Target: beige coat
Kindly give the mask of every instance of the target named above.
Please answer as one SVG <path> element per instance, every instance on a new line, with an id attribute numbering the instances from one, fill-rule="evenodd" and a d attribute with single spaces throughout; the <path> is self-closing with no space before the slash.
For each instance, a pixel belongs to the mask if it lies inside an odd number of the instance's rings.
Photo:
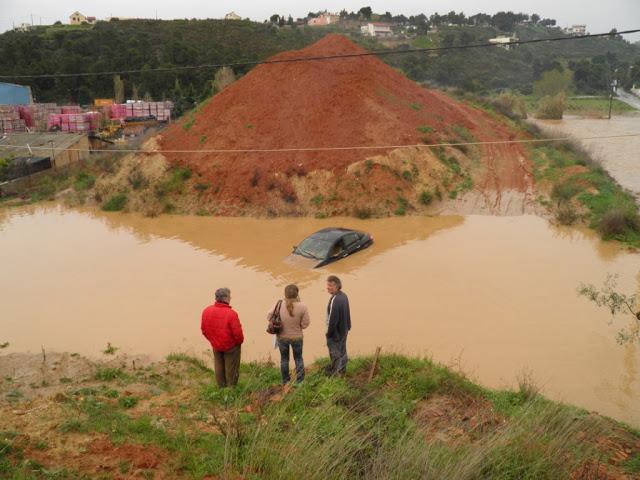
<path id="1" fill-rule="evenodd" d="M 280 316 L 282 323 L 282 328 L 278 338 L 293 340 L 303 338 L 303 329 L 306 329 L 310 324 L 310 318 L 307 306 L 301 302 L 294 302 L 293 315 L 290 315 L 286 306 L 286 300 L 282 300 L 282 304 L 280 310 Z M 267 315 L 267 320 L 270 321 L 273 313 L 273 306 Z"/>

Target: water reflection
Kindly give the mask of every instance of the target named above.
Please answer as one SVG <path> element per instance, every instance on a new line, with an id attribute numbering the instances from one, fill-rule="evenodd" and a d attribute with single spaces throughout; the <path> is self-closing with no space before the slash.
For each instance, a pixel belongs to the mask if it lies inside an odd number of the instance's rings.
<path id="1" fill-rule="evenodd" d="M 132 214 L 111 214 L 87 209 L 84 213 L 103 222 L 111 229 L 131 232 L 143 242 L 149 242 L 158 237 L 183 241 L 194 247 L 235 262 L 239 266 L 253 269 L 258 272 L 267 272 L 281 285 L 294 281 L 304 285 L 326 275 L 326 269 L 312 269 L 308 262 L 285 261 L 292 247 L 313 232 L 326 227 L 344 227 L 366 231 L 372 234 L 375 240 L 373 246 L 331 265 L 331 271 L 339 274 L 353 271 L 366 265 L 378 255 L 411 241 L 424 240 L 438 232 L 459 226 L 464 223 L 464 217 L 426 217 L 392 218 L 366 221 L 350 218 L 313 219 L 309 218 L 292 218 L 270 219 L 167 216 L 151 219 Z"/>

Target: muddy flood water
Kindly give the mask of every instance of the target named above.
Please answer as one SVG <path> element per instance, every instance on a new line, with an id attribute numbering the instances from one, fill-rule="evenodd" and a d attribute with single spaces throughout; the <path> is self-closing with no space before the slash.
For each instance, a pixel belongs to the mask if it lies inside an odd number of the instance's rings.
<path id="1" fill-rule="evenodd" d="M 595 159 L 599 161 L 602 165 L 620 185 L 631 192 L 640 200 L 640 136 L 615 138 L 582 140 L 579 141 Z M 610 120 L 583 118 L 572 116 L 568 116 L 561 120 L 536 120 L 535 123 L 552 136 L 561 135 L 567 135 L 577 138 L 624 135 L 640 133 L 640 113 L 613 116 Z"/>
<path id="2" fill-rule="evenodd" d="M 229 286 L 246 333 L 243 360 L 277 358 L 264 319 L 286 283 L 297 282 L 313 316 L 305 338 L 306 360 L 325 355 L 324 337 L 325 279 L 329 273 L 341 276 L 352 307 L 353 329 L 349 338 L 350 354 L 372 354 L 377 345 L 388 351 L 430 356 L 442 363 L 459 367 L 473 379 L 489 387 L 512 387 L 527 372 L 550 398 L 570 402 L 640 427 L 640 353 L 636 345 L 619 346 L 614 338 L 620 323 L 609 325 L 609 315 L 575 294 L 581 281 L 601 285 L 608 274 L 618 274 L 619 289 L 629 292 L 639 291 L 640 254 L 601 241 L 590 231 L 555 227 L 535 216 L 410 217 L 363 221 L 352 219 L 247 219 L 167 216 L 151 219 L 131 214 L 114 214 L 68 209 L 53 205 L 0 211 L 0 342 L 11 342 L 5 353 L 24 351 L 70 351 L 98 357 L 108 341 L 129 353 L 148 353 L 158 357 L 180 350 L 208 358 L 208 345 L 199 333 L 200 314 L 216 287 Z M 285 259 L 292 246 L 318 228 L 338 225 L 370 231 L 376 240 L 373 247 L 318 271 Z"/>

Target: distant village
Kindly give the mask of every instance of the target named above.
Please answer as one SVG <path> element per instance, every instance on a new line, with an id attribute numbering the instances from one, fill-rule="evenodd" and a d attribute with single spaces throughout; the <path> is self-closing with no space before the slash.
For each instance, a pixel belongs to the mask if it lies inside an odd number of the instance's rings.
<path id="1" fill-rule="evenodd" d="M 311 12 L 305 17 L 295 19 L 290 15 L 286 17 L 282 15 L 275 14 L 265 21 L 279 28 L 289 28 L 303 26 L 317 27 L 338 26 L 349 28 L 359 28 L 362 35 L 381 38 L 399 36 L 408 36 L 417 33 L 418 27 L 413 19 L 418 19 L 426 24 L 428 19 L 425 15 L 419 15 L 415 17 L 407 17 L 403 15 L 393 16 L 388 12 L 382 15 L 373 13 L 369 7 L 363 7 L 358 13 L 344 11 L 337 13 L 325 11 L 315 13 Z M 75 11 L 68 17 L 68 26 L 93 25 L 100 21 L 137 20 L 153 20 L 149 18 L 138 18 L 118 16 L 101 19 Z M 440 21 L 434 23 L 432 15 L 429 19 L 432 25 L 429 31 L 436 32 L 439 25 L 451 27 L 462 26 L 462 22 L 456 22 L 454 18 L 462 15 L 451 12 L 446 15 L 435 15 Z M 521 25 L 532 24 L 537 24 L 548 27 L 556 27 L 556 21 L 551 19 L 541 19 L 535 14 L 530 17 L 519 14 L 513 14 L 520 17 L 517 24 Z M 574 36 L 588 35 L 586 24 L 575 24 L 562 29 L 564 33 Z M 479 14 L 466 18 L 467 25 L 482 26 L 488 25 L 489 15 Z M 513 36 L 506 35 L 489 40 L 508 49 L 506 44 L 518 40 Z M 221 20 L 230 21 L 243 21 L 242 17 L 233 11 L 226 14 Z M 13 28 L 17 31 L 26 31 L 36 26 L 32 23 L 20 23 Z"/>

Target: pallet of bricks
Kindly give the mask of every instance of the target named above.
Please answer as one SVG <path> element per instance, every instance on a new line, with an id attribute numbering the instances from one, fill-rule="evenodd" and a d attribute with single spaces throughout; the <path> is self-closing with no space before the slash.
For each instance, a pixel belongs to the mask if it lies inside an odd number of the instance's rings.
<path id="1" fill-rule="evenodd" d="M 38 104 L 23 105 L 19 106 L 20 116 L 26 123 L 27 127 L 32 128 L 37 131 L 47 131 L 48 127 L 49 114 L 58 114 L 62 113 L 62 108 L 57 106 L 55 103 L 36 103 Z"/>
<path id="2" fill-rule="evenodd" d="M 0 105 L 0 133 L 19 133 L 28 131 L 25 121 L 20 118 L 20 114 L 18 106 L 10 105 Z"/>
<path id="3" fill-rule="evenodd" d="M 127 119 L 128 118 L 141 118 L 152 117 L 159 121 L 164 122 L 170 120 L 172 110 L 173 106 L 172 102 L 167 101 L 165 102 L 140 102 L 121 104 L 115 104 L 111 106 L 111 118 Z"/>
<path id="4" fill-rule="evenodd" d="M 99 127 L 101 116 L 100 112 L 87 112 L 85 113 L 69 113 L 53 114 L 49 115 L 48 126 L 48 130 L 58 130 L 67 133 L 84 133 L 97 130 Z"/>

